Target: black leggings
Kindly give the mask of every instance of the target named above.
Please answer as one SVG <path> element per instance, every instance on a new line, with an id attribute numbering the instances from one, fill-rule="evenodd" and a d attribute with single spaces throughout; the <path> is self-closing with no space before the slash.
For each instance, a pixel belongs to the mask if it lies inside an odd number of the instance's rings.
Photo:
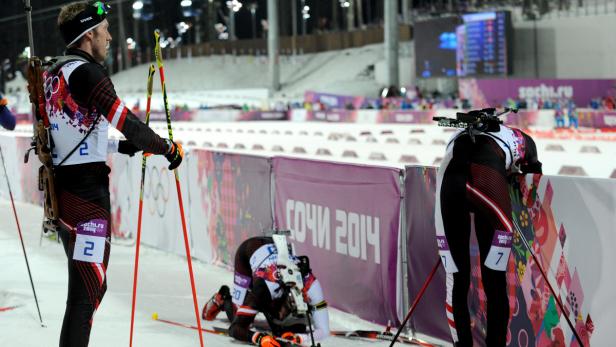
<path id="1" fill-rule="evenodd" d="M 507 231 L 507 222 L 504 218 L 511 219 L 511 204 L 508 191 L 503 152 L 492 140 L 484 136 L 478 136 L 474 145 L 467 135 L 455 140 L 452 159 L 446 167 L 440 191 L 441 211 L 445 233 L 450 250 L 458 271 L 452 275 L 448 275 L 447 291 L 448 301 L 447 306 L 448 316 L 453 316 L 453 322 L 449 319 L 452 335 L 457 334 L 457 346 L 473 346 L 468 305 L 468 293 L 470 285 L 471 273 L 469 248 L 471 227 L 470 212 L 474 213 L 475 229 L 480 252 L 482 281 L 487 300 L 487 328 L 486 345 L 492 347 L 505 346 L 509 316 L 509 306 L 507 292 L 506 271 L 495 271 L 485 266 L 484 262 L 491 246 L 495 230 Z"/>
<path id="2" fill-rule="evenodd" d="M 100 304 L 107 288 L 106 279 L 106 271 L 109 260 L 111 227 L 110 208 L 110 201 L 108 185 L 108 168 L 94 174 L 88 172 L 78 175 L 66 174 L 67 169 L 57 175 L 58 179 L 58 196 L 60 208 L 60 226 L 59 235 L 63 243 L 64 249 L 68 259 L 68 290 L 66 307 L 59 344 L 60 347 L 84 347 L 88 346 L 94 313 Z M 76 240 L 76 227 L 82 223 L 101 219 L 107 221 L 105 236 L 103 261 L 99 263 L 83 261 L 73 259 Z"/>

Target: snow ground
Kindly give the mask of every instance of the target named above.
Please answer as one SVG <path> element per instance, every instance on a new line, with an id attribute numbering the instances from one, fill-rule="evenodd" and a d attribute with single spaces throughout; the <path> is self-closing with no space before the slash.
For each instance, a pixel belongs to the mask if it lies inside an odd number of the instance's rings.
<path id="1" fill-rule="evenodd" d="M 10 202 L 0 199 L 0 307 L 17 306 L 14 310 L 0 312 L 0 346 L 57 346 L 64 312 L 67 286 L 66 259 L 61 244 L 47 238 L 40 239 L 41 207 L 18 203 L 16 205 L 45 328 L 40 325 Z M 140 263 L 134 338 L 134 346 L 199 346 L 199 340 L 195 330 L 172 326 L 151 320 L 152 313 L 157 312 L 160 318 L 196 325 L 186 263 L 183 258 L 143 246 L 140 251 Z M 113 244 L 108 272 L 108 291 L 95 317 L 89 346 L 113 346 L 128 345 L 134 256 L 136 247 L 117 244 Z M 232 284 L 232 273 L 226 269 L 194 260 L 193 266 L 199 303 L 201 307 L 222 284 Z M 330 310 L 330 324 L 332 329 L 348 330 L 357 329 L 383 329 L 377 326 L 336 310 Z M 331 337 L 321 343 L 323 347 L 334 346 L 389 346 L 387 342 L 362 341 Z M 204 333 L 204 346 L 242 346 L 228 337 Z M 202 322 L 204 327 L 228 327 L 228 320 L 222 319 L 214 322 Z"/>

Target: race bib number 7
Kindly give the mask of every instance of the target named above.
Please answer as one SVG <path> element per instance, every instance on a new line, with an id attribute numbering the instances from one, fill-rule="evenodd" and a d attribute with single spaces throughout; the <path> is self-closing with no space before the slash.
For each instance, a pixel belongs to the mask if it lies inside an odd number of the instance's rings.
<path id="1" fill-rule="evenodd" d="M 496 230 L 494 234 L 493 240 L 487 257 L 484 263 L 488 268 L 498 271 L 506 271 L 510 254 L 511 247 L 512 241 L 512 233 L 510 232 Z"/>
<path id="2" fill-rule="evenodd" d="M 447 240 L 445 236 L 437 236 L 437 244 L 439 251 L 439 255 L 441 259 L 441 262 L 447 274 L 448 273 L 455 273 L 459 271 L 453 259 Z"/>
<path id="3" fill-rule="evenodd" d="M 94 219 L 89 221 L 80 223 L 77 225 L 76 238 L 73 254 L 73 259 L 75 260 L 94 263 L 103 263 L 106 244 L 107 224 L 107 220 L 103 219 Z"/>

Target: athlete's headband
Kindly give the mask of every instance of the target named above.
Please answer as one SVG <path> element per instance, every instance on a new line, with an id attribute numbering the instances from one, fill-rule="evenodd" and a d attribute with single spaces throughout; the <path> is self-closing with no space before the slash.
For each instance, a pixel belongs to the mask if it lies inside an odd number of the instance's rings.
<path id="1" fill-rule="evenodd" d="M 98 26 L 104 21 L 109 10 L 110 6 L 101 1 L 97 1 L 90 4 L 81 12 L 72 19 L 60 25 L 59 29 L 64 40 L 68 48 L 75 43 L 84 35 L 91 30 L 95 29 Z"/>

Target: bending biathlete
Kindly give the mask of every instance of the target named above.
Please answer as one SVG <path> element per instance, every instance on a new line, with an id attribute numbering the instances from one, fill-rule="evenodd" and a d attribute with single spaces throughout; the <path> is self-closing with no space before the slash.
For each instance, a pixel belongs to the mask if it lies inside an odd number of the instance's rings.
<path id="1" fill-rule="evenodd" d="M 446 154 L 437 175 L 436 207 L 435 216 L 437 240 L 442 263 L 446 271 L 446 314 L 455 346 L 473 346 L 469 312 L 467 300 L 471 277 L 470 256 L 469 248 L 471 227 L 470 213 L 474 213 L 474 224 L 480 252 L 482 281 L 487 300 L 487 328 L 486 345 L 492 347 L 505 346 L 509 316 L 509 305 L 507 292 L 506 272 L 514 230 L 511 219 L 512 211 L 508 188 L 508 179 L 512 174 L 541 173 L 541 164 L 538 160 L 536 146 L 531 137 L 518 129 L 502 125 L 494 113 L 494 108 L 480 111 L 470 111 L 469 118 L 485 116 L 480 123 L 455 133 L 447 145 Z"/>
<path id="2" fill-rule="evenodd" d="M 94 315 L 106 291 L 106 271 L 109 260 L 111 229 L 109 179 L 110 168 L 106 165 L 107 153 L 115 151 L 130 155 L 142 150 L 154 154 L 164 155 L 170 161 L 169 170 L 176 168 L 183 159 L 182 146 L 161 138 L 135 116 L 118 97 L 102 63 L 106 58 L 111 39 L 106 18 L 108 7 L 101 2 L 81 2 L 72 3 L 62 7 L 58 19 L 58 26 L 66 45 L 65 55 L 52 59 L 53 65 L 43 73 L 46 110 L 51 126 L 52 154 L 59 208 L 59 235 L 62 240 L 68 260 L 68 295 L 60 339 L 59 347 L 82 347 L 88 345 Z M 113 126 L 121 132 L 128 140 L 116 141 L 108 140 L 108 126 Z"/>
<path id="3" fill-rule="evenodd" d="M 289 256 L 289 261 L 296 265 L 301 274 L 303 288 L 299 298 L 307 304 L 311 327 L 308 327 L 306 314 L 299 314 L 297 309 L 298 303 L 293 301 L 294 297 L 289 291 L 288 283 L 283 283 L 279 272 L 282 268 L 277 249 L 272 237 L 253 237 L 243 242 L 239 247 L 235 256 L 234 288 L 232 295 L 227 286 L 223 286 L 203 308 L 203 319 L 214 320 L 223 309 L 232 323 L 229 329 L 229 335 L 239 341 L 249 342 L 262 347 L 283 347 L 288 345 L 286 341 L 291 341 L 300 345 L 310 345 L 313 337 L 315 341 L 321 341 L 329 336 L 329 316 L 321 285 L 311 271 L 308 258 L 304 256 Z M 272 333 L 272 335 L 250 329 L 258 312 L 264 313 Z M 309 335 L 312 328 L 312 336 Z"/>

